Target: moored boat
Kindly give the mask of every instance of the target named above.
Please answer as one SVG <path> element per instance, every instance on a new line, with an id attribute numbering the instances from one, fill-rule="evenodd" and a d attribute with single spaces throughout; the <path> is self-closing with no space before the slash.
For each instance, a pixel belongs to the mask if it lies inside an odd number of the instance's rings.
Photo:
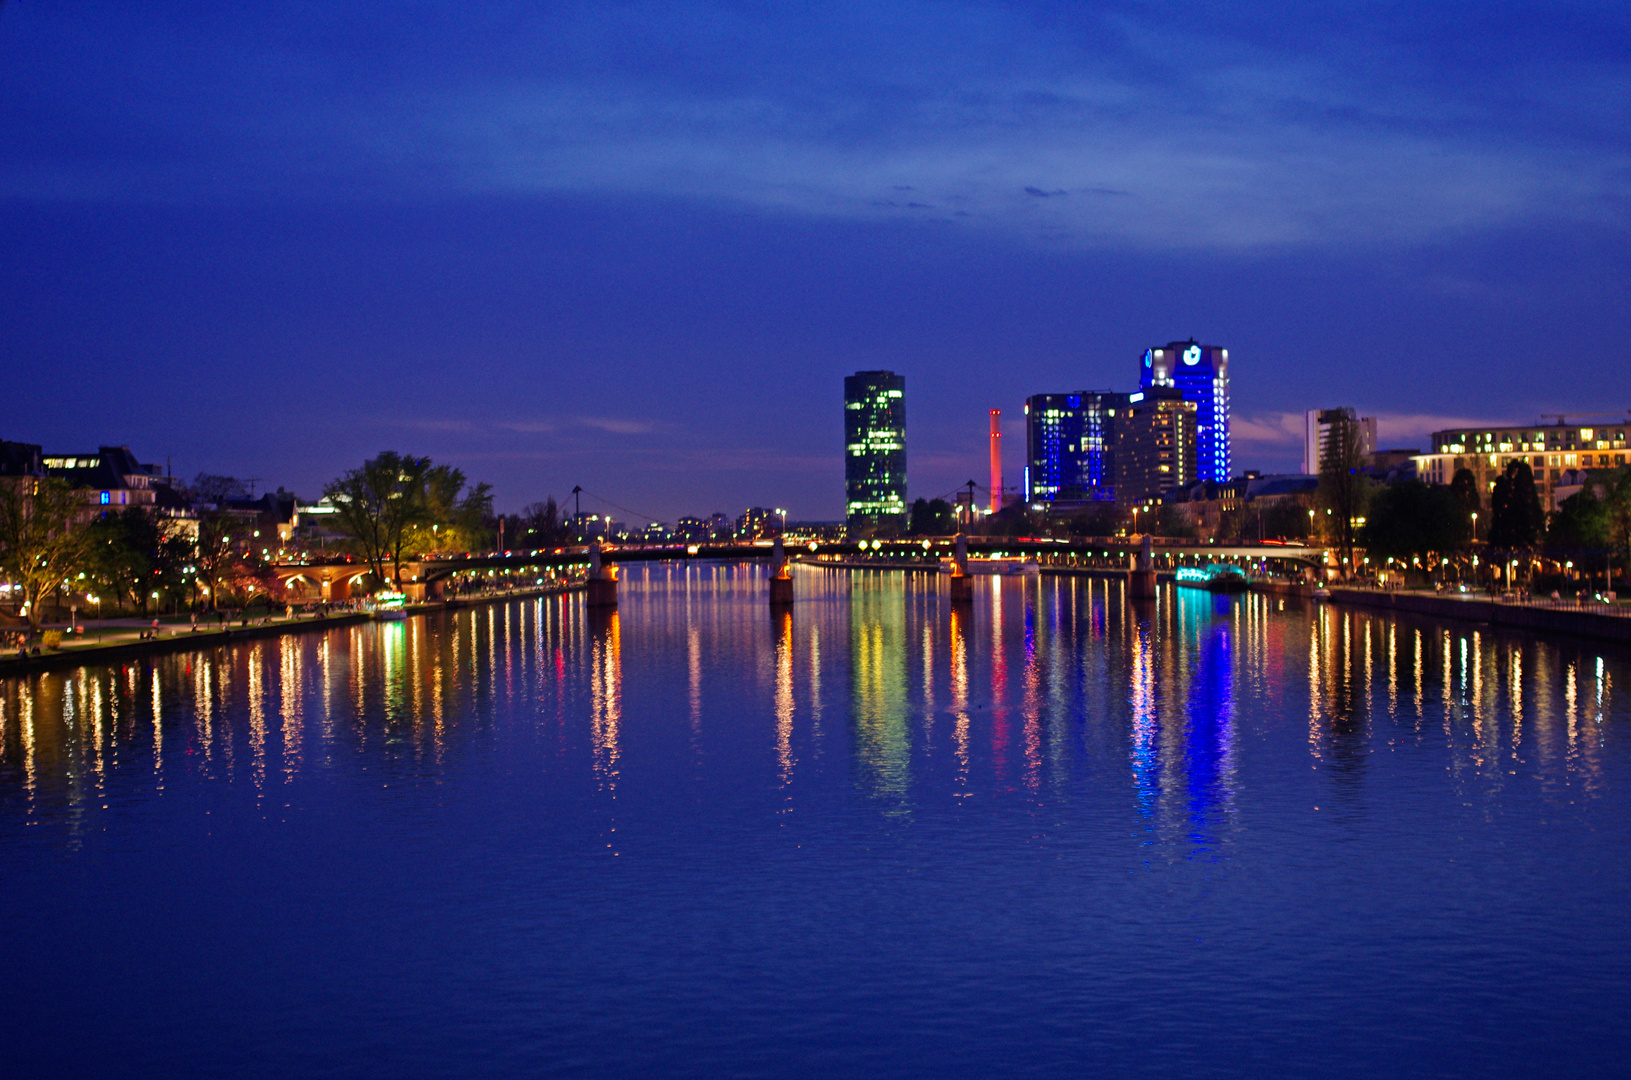
<path id="1" fill-rule="evenodd" d="M 377 594 L 364 604 L 365 609 L 377 620 L 398 621 L 405 619 L 407 613 L 405 609 L 407 597 L 401 592 L 388 591 Z"/>
<path id="2" fill-rule="evenodd" d="M 1249 587 L 1249 581 L 1241 569 L 1233 565 L 1213 563 L 1202 567 L 1180 567 L 1175 574 L 1175 580 L 1178 585 L 1191 587 L 1204 588 L 1209 591 L 1223 593 L 1245 592 Z"/>

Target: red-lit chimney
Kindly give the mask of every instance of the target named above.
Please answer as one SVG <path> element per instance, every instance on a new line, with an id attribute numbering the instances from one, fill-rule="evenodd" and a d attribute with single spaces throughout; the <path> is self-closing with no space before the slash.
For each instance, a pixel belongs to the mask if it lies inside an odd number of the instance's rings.
<path id="1" fill-rule="evenodd" d="M 1001 509 L 1002 489 L 1002 463 L 1000 417 L 1001 413 L 999 409 L 991 409 L 990 414 L 990 512 L 995 513 Z"/>

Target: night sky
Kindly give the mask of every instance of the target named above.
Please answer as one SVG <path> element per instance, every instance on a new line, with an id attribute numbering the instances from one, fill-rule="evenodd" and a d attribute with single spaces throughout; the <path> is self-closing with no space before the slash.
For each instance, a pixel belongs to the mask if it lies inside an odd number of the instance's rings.
<path id="1" fill-rule="evenodd" d="M 1004 409 L 1011 483 L 1023 452 L 1022 398 L 1031 393 L 1134 386 L 1144 348 L 1192 336 L 1231 350 L 1237 468 L 1296 469 L 1302 409 L 1347 404 L 1379 417 L 1385 446 L 1417 446 L 1434 426 L 1631 407 L 1631 4 L 903 3 L 884 5 L 186 2 L 13 0 L 0 8 L 0 362 L 7 405 L 0 435 L 68 453 L 120 442 L 176 470 L 257 476 L 315 498 L 325 480 L 382 448 L 427 454 L 494 483 L 501 510 L 582 487 L 657 518 L 779 504 L 798 519 L 842 516 L 842 376 L 860 368 L 890 367 L 907 377 L 910 496 L 936 496 L 984 472 L 986 410 Z"/>

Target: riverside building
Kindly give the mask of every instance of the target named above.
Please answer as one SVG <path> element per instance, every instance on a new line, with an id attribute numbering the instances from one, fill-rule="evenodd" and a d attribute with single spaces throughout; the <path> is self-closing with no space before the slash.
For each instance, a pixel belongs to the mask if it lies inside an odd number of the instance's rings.
<path id="1" fill-rule="evenodd" d="M 903 377 L 889 371 L 862 371 L 845 378 L 844 429 L 845 441 L 846 520 L 853 527 L 902 522 L 907 512 L 906 431 Z"/>
<path id="2" fill-rule="evenodd" d="M 1114 428 L 1117 411 L 1126 411 L 1129 395 L 1110 392 L 1084 392 L 1034 395 L 1026 399 L 1027 456 L 1023 479 L 1024 500 L 1036 508 L 1070 509 L 1089 502 L 1115 500 L 1115 459 Z"/>
<path id="3" fill-rule="evenodd" d="M 1184 399 L 1195 406 L 1195 456 L 1197 475 L 1190 478 L 1225 483 L 1231 478 L 1230 399 L 1227 350 L 1216 346 L 1202 345 L 1192 339 L 1186 342 L 1172 342 L 1163 347 L 1147 349 L 1142 360 L 1140 387 L 1145 390 L 1171 387 L 1181 391 Z"/>
<path id="4" fill-rule="evenodd" d="M 1606 425 L 1582 425 L 1574 424 L 1489 426 L 1479 430 L 1455 429 L 1432 433 L 1429 452 L 1414 457 L 1418 477 L 1431 484 L 1449 484 L 1463 467 L 1473 474 L 1480 492 L 1487 497 L 1496 480 L 1510 464 L 1521 461 L 1530 466 L 1542 505 L 1556 510 L 1555 494 L 1558 488 L 1577 489 L 1586 470 L 1614 468 L 1628 463 L 1627 432 L 1631 425 L 1624 420 Z"/>

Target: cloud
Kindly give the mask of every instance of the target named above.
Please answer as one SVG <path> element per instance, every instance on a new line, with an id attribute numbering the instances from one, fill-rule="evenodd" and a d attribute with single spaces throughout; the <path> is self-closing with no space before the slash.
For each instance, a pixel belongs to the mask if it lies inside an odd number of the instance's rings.
<path id="1" fill-rule="evenodd" d="M 380 426 L 400 428 L 414 431 L 467 433 L 478 430 L 476 425 L 469 420 L 441 418 L 420 418 L 392 416 L 373 418 L 372 422 Z"/>
<path id="2" fill-rule="evenodd" d="M 1282 412 L 1247 416 L 1236 414 L 1230 418 L 1230 435 L 1233 443 L 1257 451 L 1301 447 L 1304 437 L 1304 417 L 1302 413 Z"/>
<path id="3" fill-rule="evenodd" d="M 656 430 L 655 425 L 641 421 L 625 419 L 598 417 L 580 417 L 574 419 L 578 425 L 613 434 L 624 435 L 646 434 Z"/>
<path id="4" fill-rule="evenodd" d="M 0 194 L 28 198 L 188 200 L 284 197 L 414 199 L 490 193 L 678 198 L 728 202 L 775 212 L 860 219 L 932 218 L 1048 243 L 1174 249 L 1411 242 L 1551 217 L 1627 226 L 1631 179 L 1624 100 L 1631 99 L 1631 73 L 1604 52 L 1614 20 L 1585 13 L 1524 17 L 1525 35 L 1456 7 L 1399 24 L 1316 13 L 1215 16 L 1203 6 L 1162 10 L 1110 4 L 1044 21 L 1015 5 L 909 1 L 886 8 L 835 8 L 799 14 L 699 3 L 631 13 L 610 4 L 488 19 L 434 14 L 363 51 L 342 28 L 379 21 L 370 6 L 265 41 L 225 20 L 156 19 L 108 34 L 47 9 L 18 11 L 10 29 L 29 43 L 0 54 L 0 97 L 20 104 L 0 159 Z M 417 62 L 433 39 L 439 64 Z M 1116 198 L 1063 199 L 1074 191 Z"/>
<path id="5" fill-rule="evenodd" d="M 557 435 L 565 437 L 574 431 L 590 430 L 617 435 L 636 435 L 652 433 L 659 428 L 656 424 L 630 418 L 579 416 L 563 419 L 546 417 L 518 420 L 484 420 L 478 421 L 456 418 L 393 417 L 376 417 L 373 422 L 380 425 L 417 431 L 459 433 L 491 436 L 500 431 L 523 435 Z"/>

